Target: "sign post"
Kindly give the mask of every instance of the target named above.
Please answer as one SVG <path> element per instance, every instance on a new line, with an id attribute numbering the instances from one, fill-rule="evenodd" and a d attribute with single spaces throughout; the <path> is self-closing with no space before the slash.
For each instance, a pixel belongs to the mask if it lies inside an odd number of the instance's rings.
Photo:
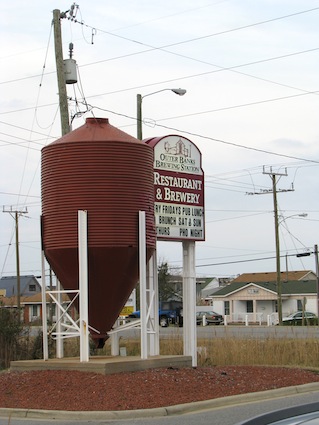
<path id="1" fill-rule="evenodd" d="M 195 261 L 195 241 L 205 241 L 204 198 L 204 173 L 202 169 L 201 153 L 194 143 L 182 136 L 175 135 L 147 139 L 146 143 L 154 147 L 154 179 L 155 201 L 154 209 L 157 240 L 170 241 L 181 241 L 183 245 L 183 314 L 184 336 L 184 355 L 192 355 L 193 366 L 197 366 L 196 331 L 196 284 Z"/>

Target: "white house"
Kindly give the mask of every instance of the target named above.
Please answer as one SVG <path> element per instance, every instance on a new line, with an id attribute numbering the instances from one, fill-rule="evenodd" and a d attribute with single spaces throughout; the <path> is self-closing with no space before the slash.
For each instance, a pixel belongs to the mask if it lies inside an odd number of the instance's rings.
<path id="1" fill-rule="evenodd" d="M 226 316 L 227 322 L 244 322 L 248 316 L 248 322 L 267 322 L 267 317 L 277 313 L 277 300 L 278 298 L 276 281 L 270 279 L 262 281 L 266 276 L 272 279 L 274 274 L 257 273 L 252 276 L 250 275 L 240 276 L 226 286 L 213 293 L 211 297 L 214 311 Z M 302 309 L 304 304 L 306 310 L 318 314 L 318 308 L 317 279 L 315 274 L 310 271 L 304 272 L 289 272 L 288 276 L 282 274 L 282 279 L 281 283 L 282 289 L 282 308 L 283 316 L 287 316 L 291 313 Z M 294 277 L 299 277 L 299 280 L 289 280 L 291 275 Z M 254 279 L 246 282 L 246 280 L 252 277 Z M 287 281 L 284 277 L 288 277 Z"/>

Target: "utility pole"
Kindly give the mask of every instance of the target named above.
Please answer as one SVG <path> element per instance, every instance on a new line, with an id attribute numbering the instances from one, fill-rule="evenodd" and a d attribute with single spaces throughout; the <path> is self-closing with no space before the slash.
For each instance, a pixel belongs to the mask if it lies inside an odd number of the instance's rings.
<path id="1" fill-rule="evenodd" d="M 317 288 L 317 308 L 318 326 L 319 324 L 319 271 L 318 254 L 318 244 L 314 245 L 315 264 L 316 270 Z"/>
<path id="2" fill-rule="evenodd" d="M 279 229 L 278 213 L 277 198 L 276 174 L 271 174 L 273 193 L 274 215 L 275 231 L 276 256 L 276 274 L 277 296 L 277 305 L 278 313 L 279 325 L 282 325 L 282 285 L 281 281 L 280 258 L 280 252 Z"/>
<path id="3" fill-rule="evenodd" d="M 14 210 L 12 206 L 8 208 L 3 207 L 3 212 L 9 213 L 15 220 L 15 230 L 16 252 L 16 262 L 17 284 L 17 306 L 19 312 L 20 310 L 20 299 L 21 293 L 20 295 L 21 290 L 20 277 L 20 267 L 19 246 L 19 216 L 28 212 L 26 207 L 22 210 Z"/>
<path id="4" fill-rule="evenodd" d="M 274 172 L 271 166 L 267 172 L 264 166 L 263 168 L 263 174 L 267 174 L 270 175 L 272 182 L 272 189 L 264 190 L 260 192 L 252 192 L 246 193 L 250 195 L 261 194 L 268 194 L 272 193 L 273 195 L 274 214 L 275 234 L 276 256 L 276 276 L 277 298 L 277 305 L 279 325 L 282 325 L 282 284 L 281 280 L 280 259 L 280 249 L 279 226 L 278 214 L 277 193 L 280 192 L 287 192 L 294 191 L 293 184 L 291 189 L 277 189 L 277 177 L 287 176 L 287 169 L 283 172 Z"/>
<path id="5" fill-rule="evenodd" d="M 59 101 L 61 122 L 61 126 L 62 136 L 69 133 L 70 129 L 69 120 L 68 103 L 66 86 L 64 69 L 63 54 L 62 44 L 61 25 L 60 21 L 61 17 L 60 10 L 56 9 L 53 12 L 54 37 L 55 49 L 56 66 L 58 86 Z"/>
<path id="6" fill-rule="evenodd" d="M 277 192 L 283 192 L 292 191 L 295 189 L 281 190 L 277 190 L 277 176 L 281 177 L 283 176 L 287 176 L 287 169 L 283 172 L 273 172 L 272 167 L 270 169 L 267 173 L 264 166 L 263 174 L 269 174 L 272 180 L 272 187 L 274 210 L 275 236 L 276 252 L 276 275 L 277 297 L 277 304 L 279 325 L 282 325 L 282 284 L 281 279 L 280 256 L 280 249 L 279 228 L 278 211 L 277 196 Z"/>

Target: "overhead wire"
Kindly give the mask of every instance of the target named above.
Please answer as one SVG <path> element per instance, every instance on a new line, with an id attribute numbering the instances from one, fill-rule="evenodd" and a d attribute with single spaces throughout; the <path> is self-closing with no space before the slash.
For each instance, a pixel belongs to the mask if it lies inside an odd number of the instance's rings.
<path id="1" fill-rule="evenodd" d="M 306 160 L 302 158 L 298 158 L 284 155 L 280 155 L 280 156 L 284 156 L 293 159 L 298 159 L 304 161 Z M 308 94 L 318 94 L 318 92 L 316 91 L 314 92 L 305 92 Z M 212 140 L 220 142 L 224 142 L 227 143 L 227 142 L 215 139 L 209 138 Z M 271 152 L 261 150 L 263 151 L 260 152 L 274 154 L 276 154 Z M 235 145 L 238 147 L 243 147 L 245 146 L 239 145 Z M 260 150 L 253 148 L 251 149 L 256 150 L 260 151 Z M 310 161 L 312 162 L 319 163 L 316 161 Z M 293 88 L 295 87 L 291 87 L 289 88 Z M 165 127 L 168 128 L 170 127 Z M 233 145 L 232 142 L 231 144 Z M 317 7 L 316 9 L 318 9 Z M 314 8 L 313 10 L 315 10 Z M 316 50 L 315 48 L 314 50 Z M 178 131 L 180 131 L 179 129 Z M 201 137 L 200 135 L 199 137 Z"/>
<path id="2" fill-rule="evenodd" d="M 44 72 L 46 64 L 52 31 L 52 24 L 51 26 L 47 44 L 47 48 L 45 54 L 44 62 L 41 75 L 40 82 L 38 88 L 36 101 L 33 116 L 29 138 L 28 143 L 26 147 L 27 149 L 23 164 L 22 171 L 19 188 L 16 201 L 16 208 L 18 211 L 18 206 L 20 203 L 20 199 L 22 195 L 22 187 L 25 181 L 25 175 L 30 151 L 32 142 L 31 137 L 33 133 L 33 129 L 36 122 L 39 125 L 37 118 L 37 106 L 39 102 L 40 97 L 40 93 L 42 88 Z M 40 161 L 38 161 L 38 165 L 33 172 L 33 176 L 30 183 L 27 191 L 27 195 L 23 195 L 25 199 L 22 205 L 24 207 L 29 194 L 36 175 L 37 171 L 39 167 Z M 15 228 L 16 224 L 14 224 L 12 229 L 10 242 L 8 245 L 8 250 L 6 256 L 5 256 L 1 274 L 2 274 L 5 267 L 12 241 L 14 233 L 17 232 Z"/>
<path id="3" fill-rule="evenodd" d="M 179 132 L 185 134 L 200 138 L 202 139 L 209 140 L 220 143 L 239 148 L 241 148 L 271 155 L 302 161 L 319 164 L 319 160 L 310 159 L 274 152 L 263 149 L 247 146 L 233 142 L 202 135 L 201 134 L 185 130 L 179 129 L 178 128 L 155 123 L 157 124 L 154 124 L 158 127 Z M 96 109 L 114 114 L 120 116 L 128 118 L 136 121 L 136 117 L 133 117 L 126 114 L 120 113 L 104 108 L 96 106 L 90 105 L 92 109 Z"/>

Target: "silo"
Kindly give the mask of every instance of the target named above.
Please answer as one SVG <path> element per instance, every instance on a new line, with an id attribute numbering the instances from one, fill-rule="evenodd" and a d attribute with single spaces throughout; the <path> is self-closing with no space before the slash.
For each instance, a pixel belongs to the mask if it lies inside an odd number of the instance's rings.
<path id="1" fill-rule="evenodd" d="M 64 288 L 68 290 L 78 289 L 78 243 L 77 210 L 88 210 L 88 259 L 89 281 L 89 321 L 91 335 L 99 346 L 103 345 L 109 331 L 112 327 L 138 280 L 138 211 L 146 211 L 146 240 L 147 260 L 151 256 L 155 248 L 156 241 L 154 219 L 153 148 L 110 125 L 106 118 L 88 118 L 83 126 L 69 133 L 42 149 L 41 180 L 42 202 L 42 239 L 44 252 L 47 260 Z"/>

